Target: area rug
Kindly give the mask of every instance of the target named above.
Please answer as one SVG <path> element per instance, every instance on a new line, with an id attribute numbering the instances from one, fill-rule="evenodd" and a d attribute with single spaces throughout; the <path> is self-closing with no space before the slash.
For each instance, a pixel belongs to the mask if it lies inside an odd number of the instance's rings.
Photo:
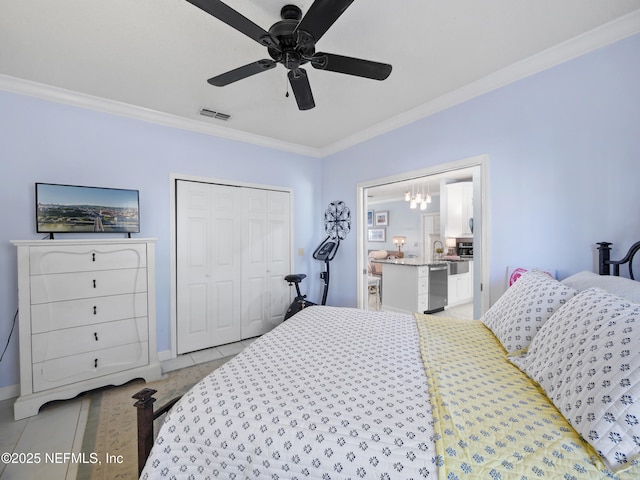
<path id="1" fill-rule="evenodd" d="M 159 391 L 155 395 L 156 400 L 154 407 L 160 407 L 173 398 L 182 395 L 206 375 L 228 361 L 231 357 L 225 358 L 170 372 L 160 380 L 146 383 L 142 380 L 134 380 L 122 386 L 104 388 L 92 393 L 87 423 L 81 450 L 87 460 L 78 466 L 77 480 L 86 480 L 137 479 L 137 434 L 135 400 L 131 397 L 143 388 L 147 387 Z M 162 419 L 158 419 L 153 432 L 157 432 Z M 94 464 L 91 459 L 97 459 Z"/>

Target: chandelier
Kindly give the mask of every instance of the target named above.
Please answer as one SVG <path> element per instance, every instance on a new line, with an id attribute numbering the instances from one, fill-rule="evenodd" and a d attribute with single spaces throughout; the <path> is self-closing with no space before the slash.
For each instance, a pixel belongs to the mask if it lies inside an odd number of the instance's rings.
<path id="1" fill-rule="evenodd" d="M 418 208 L 418 204 L 420 206 L 420 210 L 426 210 L 428 204 L 432 202 L 429 185 L 427 183 L 427 191 L 425 194 L 423 184 L 417 187 L 413 185 L 411 186 L 411 190 L 407 190 L 404 195 L 405 202 L 409 202 L 409 206 L 412 210 Z"/>

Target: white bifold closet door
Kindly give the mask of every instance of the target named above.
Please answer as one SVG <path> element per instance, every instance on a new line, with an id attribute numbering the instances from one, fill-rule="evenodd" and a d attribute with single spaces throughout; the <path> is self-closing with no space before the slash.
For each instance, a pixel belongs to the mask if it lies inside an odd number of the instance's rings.
<path id="1" fill-rule="evenodd" d="M 289 302 L 289 286 L 283 279 L 290 271 L 291 248 L 290 219 L 290 192 L 176 180 L 176 198 L 177 348 L 179 354 L 234 342 L 266 333 L 282 321 Z"/>

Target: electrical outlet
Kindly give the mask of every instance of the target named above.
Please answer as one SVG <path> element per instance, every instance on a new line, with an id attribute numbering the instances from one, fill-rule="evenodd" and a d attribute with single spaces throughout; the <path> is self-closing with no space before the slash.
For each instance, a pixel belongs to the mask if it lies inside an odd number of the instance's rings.
<path id="1" fill-rule="evenodd" d="M 298 256 L 304 256 L 304 248 L 298 248 Z"/>

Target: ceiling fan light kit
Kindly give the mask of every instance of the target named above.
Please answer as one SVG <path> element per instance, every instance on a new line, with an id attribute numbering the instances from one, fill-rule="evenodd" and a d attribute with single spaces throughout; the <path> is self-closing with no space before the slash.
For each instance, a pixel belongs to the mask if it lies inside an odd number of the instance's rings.
<path id="1" fill-rule="evenodd" d="M 315 51 L 315 45 L 354 0 L 315 0 L 303 17 L 301 9 L 294 5 L 285 5 L 281 10 L 281 20 L 274 24 L 266 31 L 221 1 L 217 0 L 186 0 L 190 3 L 242 33 L 267 48 L 270 59 L 262 59 L 208 79 L 208 83 L 214 86 L 222 87 L 251 76 L 275 68 L 279 62 L 288 70 L 288 79 L 300 110 L 313 109 L 315 105 L 307 73 L 301 66 L 308 63 L 315 69 L 328 71 L 378 80 L 384 80 L 391 74 L 392 66 L 388 64 L 334 54 Z"/>

